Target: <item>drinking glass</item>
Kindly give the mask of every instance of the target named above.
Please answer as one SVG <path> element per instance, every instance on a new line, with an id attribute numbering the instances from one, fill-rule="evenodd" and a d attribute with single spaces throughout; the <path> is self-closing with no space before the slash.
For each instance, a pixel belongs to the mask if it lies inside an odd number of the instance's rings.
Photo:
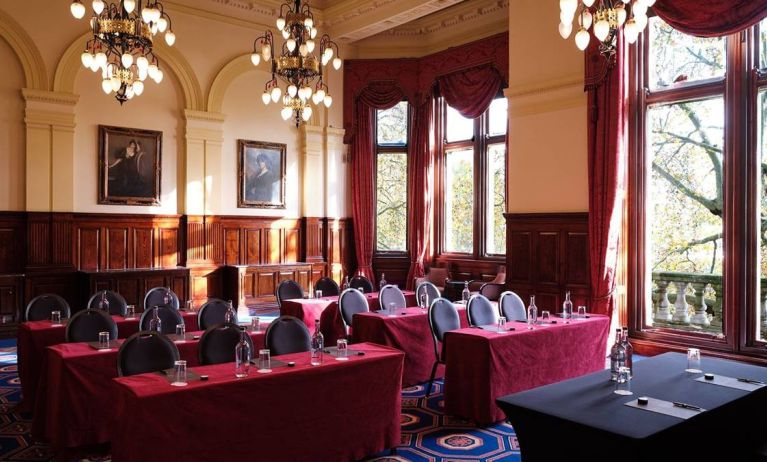
<path id="1" fill-rule="evenodd" d="M 687 353 L 687 367 L 684 371 L 691 373 L 702 373 L 701 364 L 701 356 L 699 348 L 688 348 Z"/>
<path id="2" fill-rule="evenodd" d="M 425 292 L 420 294 L 419 306 L 421 307 L 422 311 L 426 311 L 428 308 L 428 296 Z"/>
<path id="3" fill-rule="evenodd" d="M 109 348 L 110 334 L 106 331 L 102 331 L 104 332 L 99 332 L 99 347 L 104 348 Z"/>
<path id="4" fill-rule="evenodd" d="M 187 300 L 185 303 L 185 310 L 189 312 L 194 312 L 194 308 L 192 300 Z"/>
<path id="5" fill-rule="evenodd" d="M 587 315 L 587 311 L 586 306 L 578 306 L 577 309 L 577 314 L 578 318 L 583 319 L 585 319 Z"/>
<path id="6" fill-rule="evenodd" d="M 396 316 L 396 312 L 397 308 L 396 307 L 396 303 L 392 302 L 388 304 L 388 311 L 387 313 L 389 317 L 391 317 Z"/>
<path id="7" fill-rule="evenodd" d="M 176 327 L 176 335 L 178 338 L 178 340 L 185 340 L 186 335 L 185 328 L 185 324 L 181 323 L 183 324 L 177 324 Z"/>
<path id="8" fill-rule="evenodd" d="M 342 361 L 348 360 L 348 341 L 345 339 L 339 339 L 337 342 L 337 354 L 336 359 Z"/>
<path id="9" fill-rule="evenodd" d="M 546 310 L 545 310 L 541 312 L 541 323 L 546 324 L 548 324 L 550 321 L 550 311 Z"/>
<path id="10" fill-rule="evenodd" d="M 271 368 L 270 351 L 269 349 L 259 349 L 259 366 L 258 373 L 267 373 L 271 372 Z"/>
<path id="11" fill-rule="evenodd" d="M 322 290 L 315 290 L 315 298 L 317 299 L 321 299 L 323 295 L 323 294 Z"/>
<path id="12" fill-rule="evenodd" d="M 130 304 L 126 306 L 126 310 L 125 319 L 131 319 L 135 318 L 135 305 Z"/>
<path id="13" fill-rule="evenodd" d="M 260 332 L 260 319 L 258 316 L 254 316 L 251 320 L 251 331 L 254 332 Z"/>
<path id="14" fill-rule="evenodd" d="M 174 374 L 173 378 L 175 380 L 170 384 L 173 386 L 179 386 L 179 387 L 187 385 L 187 361 L 183 360 L 178 360 L 174 362 Z"/>
<path id="15" fill-rule="evenodd" d="M 61 312 L 57 310 L 51 312 L 51 323 L 55 325 L 57 325 L 61 324 Z"/>
<path id="16" fill-rule="evenodd" d="M 624 366 L 619 368 L 617 380 L 616 381 L 614 393 L 620 395 L 632 395 L 630 377 L 630 369 Z"/>
<path id="17" fill-rule="evenodd" d="M 506 318 L 503 316 L 498 317 L 497 326 L 498 333 L 502 333 L 506 331 L 505 330 Z"/>

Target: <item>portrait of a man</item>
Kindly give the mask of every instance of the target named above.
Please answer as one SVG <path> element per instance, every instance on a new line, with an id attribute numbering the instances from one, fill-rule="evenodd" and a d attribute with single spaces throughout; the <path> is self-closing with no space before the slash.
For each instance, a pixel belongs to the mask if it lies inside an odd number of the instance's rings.
<path id="1" fill-rule="evenodd" d="M 284 191 L 286 144 L 281 144 L 242 140 L 238 140 L 238 170 L 239 184 L 238 207 L 259 208 L 285 208 Z"/>
<path id="2" fill-rule="evenodd" d="M 106 204 L 137 205 L 159 205 L 160 191 L 160 163 L 162 132 L 117 127 L 99 126 L 100 150 L 100 186 L 99 203 Z"/>

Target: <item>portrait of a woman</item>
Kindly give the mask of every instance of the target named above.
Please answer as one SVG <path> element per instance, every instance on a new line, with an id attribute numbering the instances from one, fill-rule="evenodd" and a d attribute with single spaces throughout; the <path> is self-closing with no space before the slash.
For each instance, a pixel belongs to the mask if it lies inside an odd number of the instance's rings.
<path id="1" fill-rule="evenodd" d="M 160 162 L 162 139 L 162 132 L 118 127 L 99 126 L 99 151 L 100 161 L 99 204 L 149 205 L 159 205 L 160 193 Z"/>
<path id="2" fill-rule="evenodd" d="M 286 146 L 282 144 L 260 142 L 239 140 L 239 148 L 240 190 L 238 207 L 284 208 L 284 192 L 285 156 Z"/>

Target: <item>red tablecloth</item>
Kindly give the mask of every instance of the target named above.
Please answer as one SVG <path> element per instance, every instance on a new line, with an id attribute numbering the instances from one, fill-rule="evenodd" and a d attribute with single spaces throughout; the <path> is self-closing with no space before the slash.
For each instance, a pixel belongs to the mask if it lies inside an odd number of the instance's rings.
<path id="1" fill-rule="evenodd" d="M 446 413 L 471 419 L 483 425 L 504 419 L 504 413 L 495 403 L 495 399 L 502 396 L 556 382 L 604 369 L 606 354 L 606 344 L 609 328 L 609 317 L 591 314 L 589 319 L 575 320 L 566 325 L 560 318 L 557 324 L 537 327 L 533 330 L 528 330 L 525 323 L 513 322 L 506 324 L 517 330 L 501 334 L 495 332 L 473 328 L 447 332 L 445 339 L 446 349 L 445 404 Z"/>
<path id="2" fill-rule="evenodd" d="M 65 325 L 54 326 L 48 321 L 23 322 L 19 327 L 17 337 L 18 367 L 22 390 L 22 401 L 20 405 L 21 410 L 28 411 L 34 409 L 34 401 L 36 394 L 36 389 L 39 381 L 41 365 L 45 348 L 49 346 L 65 343 Z M 112 316 L 118 327 L 118 338 L 126 338 L 139 330 L 139 313 L 134 319 L 126 319 L 120 316 Z M 183 316 L 187 331 L 193 331 L 198 329 L 197 314 L 184 312 Z"/>
<path id="3" fill-rule="evenodd" d="M 330 297 L 303 299 L 295 299 L 285 300 L 281 302 L 280 311 L 280 315 L 290 315 L 302 320 L 313 335 L 315 326 L 315 320 L 319 320 L 321 315 L 326 308 L 332 305 L 336 308 L 337 304 L 338 296 L 328 296 Z"/>
<path id="4" fill-rule="evenodd" d="M 210 380 L 191 382 L 184 388 L 171 387 L 167 379 L 157 374 L 146 374 L 116 379 L 115 414 L 112 441 L 112 460 L 116 462 L 129 461 L 238 461 L 243 460 L 328 462 L 358 460 L 400 443 L 401 389 L 400 385 L 404 354 L 391 348 L 361 343 L 352 349 L 366 351 L 364 356 L 352 356 L 349 361 L 336 361 L 327 356 L 322 366 L 310 367 L 308 352 L 276 357 L 282 361 L 295 361 L 297 366 L 275 368 L 271 374 L 259 374 L 252 368 L 249 378 L 235 379 L 231 364 L 194 368 L 194 372 L 208 375 Z"/>
<path id="5" fill-rule="evenodd" d="M 402 382 L 404 387 L 410 386 L 428 381 L 435 358 L 433 341 L 427 314 L 418 307 L 398 311 L 407 314 L 403 315 L 388 316 L 376 313 L 361 313 L 354 316 L 353 321 L 354 342 L 369 342 L 393 347 L 405 352 L 405 357 Z M 465 308 L 458 308 L 462 327 L 468 326 Z M 444 377 L 444 366 L 440 365 L 437 370 L 436 377 Z"/>
<path id="6" fill-rule="evenodd" d="M 49 442 L 54 449 L 68 448 L 109 442 L 109 426 L 114 410 L 114 391 L 112 379 L 117 377 L 117 349 L 97 351 L 85 343 L 63 343 L 46 348 L 45 361 L 37 391 L 32 427 L 32 432 L 35 440 Z M 188 366 L 198 366 L 198 340 L 188 340 L 181 342 L 175 342 L 182 359 L 188 361 Z M 250 332 L 254 345 L 254 356 L 257 357 L 257 350 L 264 347 L 264 331 L 257 333 Z M 203 334 L 201 331 L 188 333 L 190 337 Z M 227 368 L 234 374 L 234 365 L 230 363 Z"/>

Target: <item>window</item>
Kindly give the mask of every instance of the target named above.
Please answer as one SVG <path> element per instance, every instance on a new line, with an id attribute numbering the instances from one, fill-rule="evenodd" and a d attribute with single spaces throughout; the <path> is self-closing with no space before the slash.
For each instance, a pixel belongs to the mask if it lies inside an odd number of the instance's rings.
<path id="1" fill-rule="evenodd" d="M 505 208 L 506 194 L 506 154 L 507 102 L 506 98 L 496 98 L 483 115 L 475 119 L 468 119 L 442 101 L 441 122 L 443 136 L 442 151 L 442 197 L 437 202 L 441 209 L 441 251 L 446 253 L 467 254 L 474 258 L 505 254 L 506 242 Z"/>
<path id="2" fill-rule="evenodd" d="M 407 151 L 408 129 L 408 104 L 404 101 L 389 109 L 376 111 L 376 251 L 381 252 L 407 252 L 407 180 L 408 162 Z"/>
<path id="3" fill-rule="evenodd" d="M 629 237 L 629 267 L 633 333 L 639 338 L 751 354 L 763 350 L 767 334 L 767 261 L 763 256 L 767 250 L 767 187 L 763 186 L 767 170 L 767 82 L 767 22 L 735 36 L 712 38 L 692 37 L 675 30 L 655 16 L 635 51 L 634 93 L 633 148 L 629 171 L 630 215 L 637 221 Z"/>

